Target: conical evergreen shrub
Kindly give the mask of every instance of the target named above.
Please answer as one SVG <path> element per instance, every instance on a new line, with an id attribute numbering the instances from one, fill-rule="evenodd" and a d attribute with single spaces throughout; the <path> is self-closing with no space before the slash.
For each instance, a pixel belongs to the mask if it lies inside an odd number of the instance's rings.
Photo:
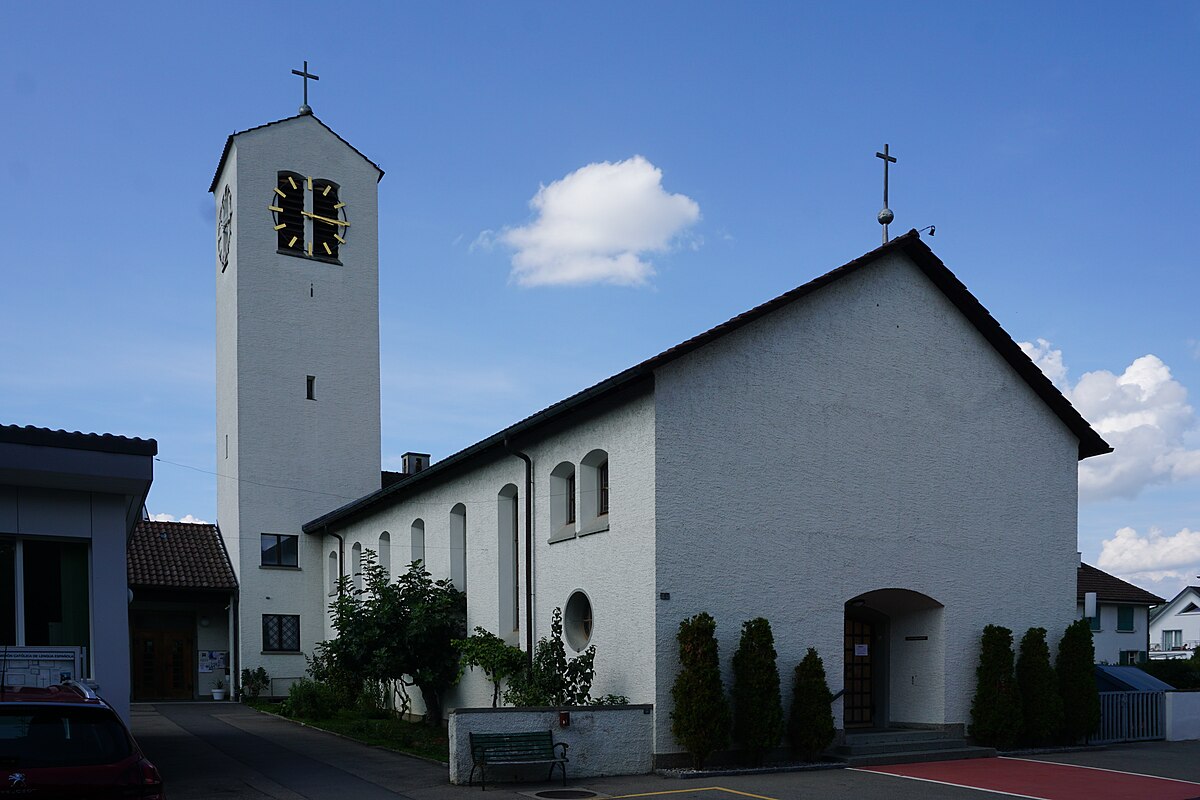
<path id="1" fill-rule="evenodd" d="M 777 655 L 769 622 L 760 617 L 744 622 L 738 648 L 733 657 L 733 737 L 735 742 L 746 751 L 752 764 L 756 766 L 761 764 L 764 754 L 778 745 L 783 729 L 783 723 Z"/>
<path id="2" fill-rule="evenodd" d="M 835 731 L 832 709 L 833 696 L 827 685 L 826 675 L 822 660 L 814 648 L 809 648 L 804 658 L 794 670 L 794 683 L 790 717 L 788 723 L 788 732 L 792 748 L 804 761 L 816 761 L 834 739 Z"/>
<path id="3" fill-rule="evenodd" d="M 1034 746 L 1046 746 L 1057 740 L 1063 725 L 1063 707 L 1056 674 L 1051 664 L 1045 628 L 1029 628 L 1022 639 L 1016 669 L 1017 682 L 1022 703 L 1022 713 L 1024 726 L 1023 741 Z"/>
<path id="4" fill-rule="evenodd" d="M 1094 671 L 1094 646 L 1089 623 L 1085 618 L 1068 625 L 1060 642 L 1055 666 L 1057 673 L 1064 714 L 1063 718 L 1062 737 L 1065 742 L 1074 743 L 1094 733 L 1100 723 L 1100 706 Z"/>
<path id="5" fill-rule="evenodd" d="M 981 745 L 1009 748 L 1018 742 L 1023 729 L 1021 700 L 1014 676 L 1014 661 L 1011 630 L 1000 626 L 988 625 L 983 632 L 979 665 L 977 669 L 977 686 L 971 710 L 970 736 Z"/>
<path id="6" fill-rule="evenodd" d="M 691 754 L 694 768 L 702 769 L 711 753 L 729 746 L 730 711 L 721 680 L 717 641 L 715 637 L 715 621 L 708 613 L 702 613 L 681 622 L 677 636 L 681 668 L 672 688 L 673 710 L 671 714 L 672 732 L 676 740 Z"/>

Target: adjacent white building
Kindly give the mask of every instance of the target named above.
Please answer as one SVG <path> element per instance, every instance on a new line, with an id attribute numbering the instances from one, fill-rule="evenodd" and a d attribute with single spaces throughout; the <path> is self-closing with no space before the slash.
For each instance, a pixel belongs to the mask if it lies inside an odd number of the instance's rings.
<path id="1" fill-rule="evenodd" d="M 960 730 L 968 720 L 979 638 L 986 624 L 1048 628 L 1053 641 L 1075 616 L 1077 461 L 1110 449 L 914 231 L 435 463 L 413 453 L 402 476 L 380 476 L 376 184 L 383 172 L 313 116 L 301 115 L 230 136 L 211 191 L 229 210 L 227 255 L 218 248 L 218 428 L 219 522 L 242 589 L 239 620 L 242 665 L 263 665 L 277 679 L 300 676 L 313 643 L 330 634 L 324 608 L 337 577 L 355 572 L 365 549 L 375 550 L 394 573 L 419 558 L 435 577 L 449 577 L 468 594 L 468 620 L 524 648 L 548 633 L 553 608 L 563 608 L 569 650 L 597 646 L 595 694 L 615 693 L 655 707 L 654 751 L 665 759 L 680 749 L 670 734 L 671 686 L 678 669 L 676 634 L 681 620 L 705 610 L 716 618 L 726 674 L 744 620 L 763 615 L 773 624 L 787 704 L 792 669 L 810 646 L 822 653 L 833 690 L 846 689 L 834 708 L 839 728 L 910 724 Z M 492 692 L 481 676 L 468 672 L 447 706 L 489 705 Z M 335 185 L 337 209 L 322 192 Z"/>
<path id="2" fill-rule="evenodd" d="M 1149 624 L 1150 636 L 1150 658 L 1157 660 L 1187 658 L 1191 657 L 1200 645 L 1200 586 L 1187 586 L 1166 604 L 1153 610 Z"/>
<path id="3" fill-rule="evenodd" d="M 1145 663 L 1149 652 L 1154 649 L 1150 638 L 1149 619 L 1149 608 L 1164 602 L 1162 598 L 1080 561 L 1077 577 L 1077 618 L 1088 618 L 1092 632 L 1096 663 L 1114 665 L 1134 665 Z M 1088 615 L 1088 594 L 1095 594 L 1095 614 Z"/>

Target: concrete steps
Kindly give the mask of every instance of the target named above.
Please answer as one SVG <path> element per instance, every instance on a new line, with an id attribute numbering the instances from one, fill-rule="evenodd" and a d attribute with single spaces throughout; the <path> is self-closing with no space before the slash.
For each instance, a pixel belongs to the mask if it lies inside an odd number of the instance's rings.
<path id="1" fill-rule="evenodd" d="M 963 740 L 940 731 L 909 729 L 892 729 L 888 730 L 848 734 L 844 743 L 831 751 L 831 755 L 850 766 L 866 766 L 995 757 L 997 752 L 992 748 L 971 746 Z"/>

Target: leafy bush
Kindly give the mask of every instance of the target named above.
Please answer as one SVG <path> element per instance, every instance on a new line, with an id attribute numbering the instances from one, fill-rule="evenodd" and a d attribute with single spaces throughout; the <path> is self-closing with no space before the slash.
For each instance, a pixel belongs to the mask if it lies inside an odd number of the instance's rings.
<path id="1" fill-rule="evenodd" d="M 691 754 L 696 769 L 702 768 L 710 755 L 715 751 L 725 748 L 729 743 L 730 713 L 721 679 L 717 641 L 715 637 L 715 621 L 708 613 L 702 613 L 681 622 L 677 636 L 681 668 L 672 688 L 673 710 L 671 714 L 672 732 L 677 741 Z"/>
<path id="2" fill-rule="evenodd" d="M 1068 626 L 1059 644 L 1056 666 L 1064 712 L 1062 735 L 1064 741 L 1074 743 L 1092 734 L 1100 723 L 1100 706 L 1094 668 L 1094 648 L 1091 630 L 1087 619 L 1080 619 Z"/>
<path id="3" fill-rule="evenodd" d="M 241 670 L 241 696 L 243 700 L 255 700 L 270 687 L 270 678 L 265 668 L 259 666 L 253 671 L 247 668 Z"/>
<path id="4" fill-rule="evenodd" d="M 594 675 L 595 646 L 590 646 L 582 653 L 568 661 L 562 636 L 562 614 L 560 608 L 555 608 L 552 615 L 551 634 L 549 639 L 541 637 L 535 646 L 532 667 L 526 667 L 511 677 L 504 699 L 511 705 L 525 707 L 574 705 L 591 704 L 590 690 Z"/>
<path id="5" fill-rule="evenodd" d="M 628 705 L 630 700 L 625 695 L 607 694 L 597 698 L 592 698 L 590 705 L 597 706 L 605 706 Z"/>
<path id="6" fill-rule="evenodd" d="M 297 718 L 304 718 L 320 720 L 332 717 L 340 707 L 334 694 L 327 686 L 307 678 L 302 678 L 290 686 L 287 700 L 281 709 L 286 716 Z"/>
<path id="7" fill-rule="evenodd" d="M 1063 707 L 1056 674 L 1050 663 L 1050 654 L 1046 639 L 1046 629 L 1038 627 L 1029 629 L 1022 639 L 1016 669 L 1016 677 L 1022 704 L 1022 714 L 1024 726 L 1023 738 L 1026 743 L 1036 746 L 1044 746 L 1052 743 L 1059 737 L 1063 722 Z"/>
<path id="8" fill-rule="evenodd" d="M 460 653 L 463 666 L 481 668 L 487 678 L 493 685 L 492 708 L 497 707 L 500 696 L 501 682 L 518 674 L 526 667 L 525 655 L 520 649 L 507 644 L 503 640 L 481 627 L 475 627 L 475 634 L 465 639 L 454 640 L 454 644 Z"/>
<path id="9" fill-rule="evenodd" d="M 751 762 L 756 766 L 761 764 L 764 754 L 778 745 L 782 732 L 783 724 L 777 656 L 769 621 L 760 617 L 744 622 L 739 645 L 733 657 L 733 738 L 748 752 Z"/>
<path id="10" fill-rule="evenodd" d="M 1015 745 L 1019 739 L 1023 728 L 1021 699 L 1014 676 L 1014 661 L 1011 630 L 1000 626 L 989 625 L 984 628 L 979 664 L 977 668 L 977 687 L 971 710 L 970 736 L 977 742 L 984 745 L 1006 748 Z"/>
<path id="11" fill-rule="evenodd" d="M 1187 659 L 1169 659 L 1150 661 L 1139 666 L 1142 670 L 1177 689 L 1182 690 L 1193 690 L 1200 689 L 1200 663 L 1194 657 Z"/>
<path id="12" fill-rule="evenodd" d="M 816 761 L 824 749 L 832 743 L 835 733 L 832 709 L 833 696 L 828 687 L 823 662 L 816 649 L 809 647 L 803 661 L 795 667 L 793 694 L 788 730 L 792 749 L 807 761 Z"/>

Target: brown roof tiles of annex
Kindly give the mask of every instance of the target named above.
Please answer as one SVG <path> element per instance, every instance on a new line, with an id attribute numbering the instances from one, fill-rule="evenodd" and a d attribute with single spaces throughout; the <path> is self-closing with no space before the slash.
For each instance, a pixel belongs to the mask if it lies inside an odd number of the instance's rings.
<path id="1" fill-rule="evenodd" d="M 1098 601 L 1126 602 L 1147 605 L 1155 605 L 1165 603 L 1164 599 L 1148 591 L 1127 582 L 1085 563 L 1080 563 L 1077 574 L 1077 600 L 1082 602 L 1086 592 L 1096 592 Z"/>
<path id="2" fill-rule="evenodd" d="M 216 590 L 232 590 L 237 588 L 237 581 L 222 539 L 215 525 L 203 523 L 165 522 L 141 520 L 135 527 L 127 547 L 127 570 L 129 586 Z"/>

